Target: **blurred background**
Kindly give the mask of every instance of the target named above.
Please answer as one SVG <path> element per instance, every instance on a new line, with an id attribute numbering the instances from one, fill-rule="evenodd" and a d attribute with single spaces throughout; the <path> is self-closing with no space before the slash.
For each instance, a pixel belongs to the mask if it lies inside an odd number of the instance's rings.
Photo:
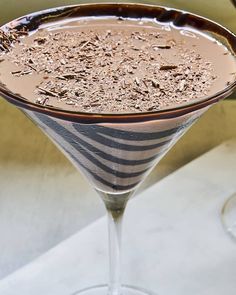
<path id="1" fill-rule="evenodd" d="M 97 196 L 80 174 L 45 136 L 20 112 L 0 98 L 0 230 L 1 234 L 0 243 L 0 279 L 24 265 L 104 214 L 103 206 Z M 152 185 L 165 176 L 222 142 L 236 136 L 236 94 L 233 94 L 230 98 L 211 108 L 177 144 L 152 173 L 141 187 L 142 190 Z M 197 0 L 190 1 L 178 0 L 145 2 L 173 7 L 190 11 L 212 19 L 236 32 L 236 10 L 229 0 L 217 0 L 213 1 Z M 78 1 L 46 0 L 0 0 L 0 25 L 22 15 L 42 9 L 63 5 L 83 3 Z"/>

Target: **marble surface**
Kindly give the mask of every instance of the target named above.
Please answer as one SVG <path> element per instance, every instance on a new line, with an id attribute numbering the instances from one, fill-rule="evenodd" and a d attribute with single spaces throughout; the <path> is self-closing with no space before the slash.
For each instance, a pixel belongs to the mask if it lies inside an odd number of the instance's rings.
<path id="1" fill-rule="evenodd" d="M 132 200 L 127 209 L 124 229 L 123 246 L 124 250 L 123 261 L 123 282 L 151 289 L 155 294 L 176 295 L 210 295 L 234 295 L 236 288 L 236 243 L 227 234 L 221 225 L 220 214 L 223 203 L 236 189 L 235 175 L 236 159 L 236 141 L 230 141 L 219 146 L 178 170 L 151 187 Z M 0 295 L 68 295 L 72 295 L 75 291 L 93 284 L 107 282 L 107 250 L 106 219 L 103 217 L 56 246 L 34 261 L 0 281 Z"/>

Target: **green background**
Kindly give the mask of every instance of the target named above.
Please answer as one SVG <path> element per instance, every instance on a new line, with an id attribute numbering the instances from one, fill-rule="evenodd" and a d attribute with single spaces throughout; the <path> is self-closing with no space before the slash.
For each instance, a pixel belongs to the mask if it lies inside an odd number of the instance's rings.
<path id="1" fill-rule="evenodd" d="M 176 0 L 161 0 L 159 1 L 133 1 L 136 2 L 151 3 L 155 4 L 164 5 L 187 10 L 210 18 L 226 26 L 230 29 L 236 32 L 236 10 L 233 6 L 230 0 Z M 64 5 L 75 4 L 89 2 L 97 2 L 95 1 L 80 1 L 72 0 L 68 1 L 64 0 L 6 0 L 0 0 L 0 23 L 2 24 L 12 19 L 28 13 L 47 8 Z"/>

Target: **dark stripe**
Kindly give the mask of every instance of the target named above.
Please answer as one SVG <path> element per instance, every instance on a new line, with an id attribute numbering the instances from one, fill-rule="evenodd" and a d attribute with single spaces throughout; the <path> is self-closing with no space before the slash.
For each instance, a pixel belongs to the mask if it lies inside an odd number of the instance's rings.
<path id="1" fill-rule="evenodd" d="M 96 128 L 88 128 L 85 133 L 85 129 L 78 124 L 73 124 L 73 128 L 74 127 L 76 131 L 93 140 L 109 147 L 116 149 L 128 151 L 145 151 L 154 149 L 162 146 L 168 144 L 171 140 L 171 139 L 161 142 L 155 144 L 138 146 L 140 145 L 132 145 L 121 143 L 114 141 L 110 138 L 108 138 L 99 134 L 95 129 Z M 127 131 L 127 135 L 131 132 Z"/>
<path id="2" fill-rule="evenodd" d="M 131 190 L 141 182 L 137 182 L 129 185 L 123 186 L 125 185 L 116 185 L 109 182 L 98 175 L 90 170 L 90 169 L 85 166 L 72 154 L 67 150 L 65 148 L 66 153 L 68 153 L 73 160 L 80 166 L 90 174 L 95 179 L 99 182 L 116 191 L 120 191 Z"/>
<path id="3" fill-rule="evenodd" d="M 154 144 L 148 145 L 141 145 L 143 146 L 136 145 L 138 146 L 133 145 L 125 144 L 114 141 L 101 135 L 97 134 L 98 135 L 93 135 L 93 139 L 103 144 L 112 148 L 117 149 L 129 151 L 146 151 L 158 148 L 164 145 L 167 145 L 172 139 L 172 138 L 168 140 Z"/>
<path id="4" fill-rule="evenodd" d="M 78 137 L 56 122 L 48 118 L 43 118 L 43 120 L 41 119 L 40 118 L 41 122 L 46 121 L 44 124 L 47 124 L 49 128 L 50 128 L 55 132 L 61 136 L 62 136 L 64 140 L 74 148 L 87 159 L 94 164 L 104 171 L 113 175 L 120 178 L 127 178 L 136 177 L 141 175 L 145 173 L 150 168 L 147 168 L 141 171 L 130 173 L 121 172 L 116 170 L 114 170 L 104 164 L 97 159 L 92 155 L 87 152 L 78 142 Z"/>
<path id="5" fill-rule="evenodd" d="M 71 141 L 70 144 L 72 146 L 81 154 L 92 163 L 98 167 L 102 170 L 115 176 L 121 178 L 127 178 L 136 177 L 141 175 L 145 173 L 148 169 L 148 168 L 145 169 L 141 171 L 137 172 L 130 173 L 122 172 L 115 170 L 112 169 L 101 162 L 92 155 L 87 152 L 83 147 L 76 142 Z"/>
<path id="6" fill-rule="evenodd" d="M 100 157 L 111 162 L 124 165 L 128 165 L 136 166 L 144 164 L 147 164 L 153 161 L 165 151 L 159 152 L 161 153 L 156 153 L 154 157 L 153 155 L 152 157 L 140 160 L 130 160 L 117 157 L 111 154 L 108 154 L 92 145 L 83 140 L 84 139 L 79 138 L 79 143 L 82 145 L 87 149 L 92 152 L 96 154 Z"/>
<path id="7" fill-rule="evenodd" d="M 99 133 L 102 135 L 106 135 L 115 138 L 132 141 L 142 141 L 155 140 L 172 135 L 191 124 L 196 120 L 194 119 L 195 120 L 191 120 L 187 123 L 174 128 L 162 131 L 154 132 L 138 132 L 122 130 L 108 127 L 105 127 L 100 125 L 96 125 L 96 126 L 91 132 L 91 126 L 85 125 L 72 124 L 75 129 L 81 132 L 85 133 L 92 132 Z"/>

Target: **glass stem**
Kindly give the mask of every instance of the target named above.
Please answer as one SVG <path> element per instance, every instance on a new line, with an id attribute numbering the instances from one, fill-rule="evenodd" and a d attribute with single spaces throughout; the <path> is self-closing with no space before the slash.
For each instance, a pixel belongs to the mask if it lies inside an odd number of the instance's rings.
<path id="1" fill-rule="evenodd" d="M 108 295 L 121 295 L 121 239 L 122 223 L 124 210 L 120 212 L 118 216 L 116 216 L 117 212 L 116 211 L 114 215 L 113 213 L 115 212 L 108 211 L 108 220 L 109 240 L 109 263 L 110 267 L 109 274 L 109 278 Z"/>
<path id="2" fill-rule="evenodd" d="M 121 286 L 121 238 L 122 224 L 124 213 L 126 206 L 131 194 L 131 192 L 120 194 L 110 194 L 98 191 L 103 200 L 107 210 L 108 220 L 109 244 L 109 265 L 110 267 L 109 272 L 108 295 L 122 295 Z"/>

